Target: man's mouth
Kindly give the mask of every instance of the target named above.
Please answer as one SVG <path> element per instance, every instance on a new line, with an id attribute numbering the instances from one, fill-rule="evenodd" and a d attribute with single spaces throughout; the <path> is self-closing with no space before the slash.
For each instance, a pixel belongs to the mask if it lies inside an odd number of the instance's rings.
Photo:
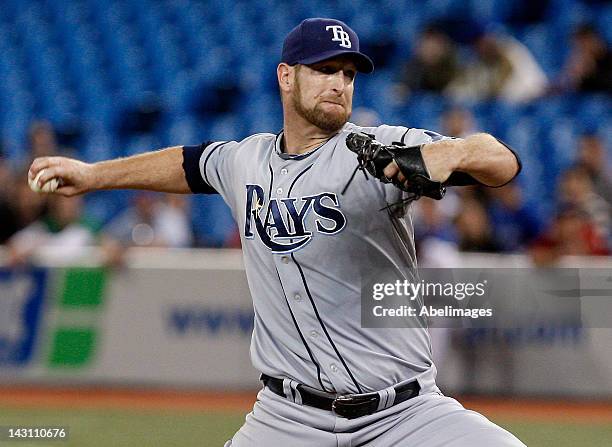
<path id="1" fill-rule="evenodd" d="M 332 101 L 325 100 L 327 101 L 322 101 L 322 103 L 326 103 L 342 107 L 343 108 L 344 108 L 344 104 L 338 102 Z"/>

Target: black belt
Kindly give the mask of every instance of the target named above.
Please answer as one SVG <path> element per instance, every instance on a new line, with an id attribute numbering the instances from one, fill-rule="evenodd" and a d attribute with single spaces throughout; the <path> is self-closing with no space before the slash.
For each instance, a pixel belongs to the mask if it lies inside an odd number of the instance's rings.
<path id="1" fill-rule="evenodd" d="M 378 392 L 359 394 L 336 395 L 324 392 L 299 384 L 295 387 L 301 396 L 302 404 L 329 411 L 334 411 L 337 415 L 350 419 L 372 414 L 378 411 L 381 397 Z M 392 403 L 388 403 L 381 408 L 381 410 L 398 404 L 418 395 L 420 390 L 420 386 L 416 380 L 403 384 L 394 386 L 395 393 L 395 397 Z M 261 377 L 263 384 L 276 394 L 282 397 L 286 397 L 284 390 L 282 379 L 275 378 L 262 374 Z"/>

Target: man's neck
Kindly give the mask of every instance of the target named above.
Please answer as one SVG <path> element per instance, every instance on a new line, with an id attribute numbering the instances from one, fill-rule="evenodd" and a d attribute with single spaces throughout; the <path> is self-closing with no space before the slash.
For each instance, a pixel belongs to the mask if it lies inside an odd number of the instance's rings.
<path id="1" fill-rule="evenodd" d="M 302 154 L 308 152 L 324 143 L 339 132 L 337 131 L 326 131 L 315 126 L 300 117 L 295 117 L 298 119 L 288 119 L 285 116 L 283 134 L 283 138 L 281 142 L 281 148 L 284 153 L 291 154 Z"/>

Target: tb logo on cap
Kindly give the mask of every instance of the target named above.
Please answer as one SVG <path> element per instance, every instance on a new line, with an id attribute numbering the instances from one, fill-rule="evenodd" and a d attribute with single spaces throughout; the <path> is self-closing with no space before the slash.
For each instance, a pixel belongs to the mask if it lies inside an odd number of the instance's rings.
<path id="1" fill-rule="evenodd" d="M 349 35 L 340 25 L 331 25 L 326 27 L 326 31 L 331 29 L 333 32 L 333 36 L 332 41 L 339 42 L 339 46 L 346 48 L 351 48 L 352 46 Z"/>

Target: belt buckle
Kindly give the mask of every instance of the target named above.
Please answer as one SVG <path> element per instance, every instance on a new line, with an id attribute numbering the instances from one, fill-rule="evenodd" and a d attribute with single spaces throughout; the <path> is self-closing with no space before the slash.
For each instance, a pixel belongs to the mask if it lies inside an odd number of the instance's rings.
<path id="1" fill-rule="evenodd" d="M 332 403 L 332 410 L 339 416 L 349 419 L 353 419 L 374 413 L 377 410 L 379 402 L 379 397 L 378 393 L 368 393 L 366 394 L 349 394 L 336 397 Z"/>

